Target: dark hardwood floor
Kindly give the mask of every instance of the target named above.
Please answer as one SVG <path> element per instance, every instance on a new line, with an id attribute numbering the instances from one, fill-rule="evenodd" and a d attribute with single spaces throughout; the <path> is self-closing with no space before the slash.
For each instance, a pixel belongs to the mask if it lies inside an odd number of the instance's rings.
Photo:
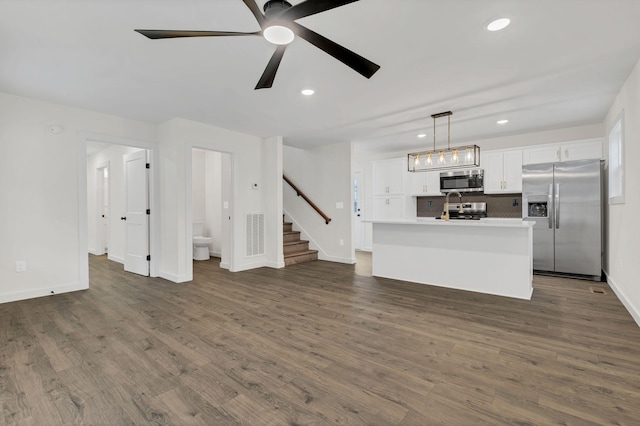
<path id="1" fill-rule="evenodd" d="M 536 276 L 533 300 L 524 301 L 370 277 L 367 255 L 360 253 L 358 266 L 315 261 L 278 270 L 265 268 L 236 274 L 219 269 L 217 260 L 194 263 L 194 282 L 180 284 L 124 273 L 121 265 L 93 255 L 90 260 L 91 290 L 0 305 L 0 424 L 49 425 L 67 424 L 288 425 L 358 424 L 365 425 L 565 425 L 640 424 L 640 329 L 605 283 Z M 591 293 L 589 287 L 605 288 L 606 294 Z"/>

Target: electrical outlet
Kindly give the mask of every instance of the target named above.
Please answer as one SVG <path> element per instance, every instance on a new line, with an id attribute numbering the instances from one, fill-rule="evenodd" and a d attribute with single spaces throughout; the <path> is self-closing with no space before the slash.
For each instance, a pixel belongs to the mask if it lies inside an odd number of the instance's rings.
<path id="1" fill-rule="evenodd" d="M 24 272 L 25 272 L 27 268 L 26 261 L 16 261 L 16 267 L 15 265 L 16 271 L 17 273 Z"/>
<path id="2" fill-rule="evenodd" d="M 518 206 L 519 204 L 519 203 L 518 199 L 513 199 L 512 205 L 514 206 Z"/>
<path id="3" fill-rule="evenodd" d="M 344 207 L 344 203 L 342 202 L 336 202 L 336 209 L 343 209 Z"/>
<path id="4" fill-rule="evenodd" d="M 344 240 L 342 239 L 339 240 L 339 245 L 342 246 L 344 246 Z"/>

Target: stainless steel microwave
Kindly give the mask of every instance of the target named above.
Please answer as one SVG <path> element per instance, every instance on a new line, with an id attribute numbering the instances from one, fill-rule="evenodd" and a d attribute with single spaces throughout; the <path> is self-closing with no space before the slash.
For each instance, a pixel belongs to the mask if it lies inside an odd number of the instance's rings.
<path id="1" fill-rule="evenodd" d="M 440 190 L 443 194 L 451 191 L 466 192 L 479 192 L 484 191 L 484 173 L 483 169 L 469 169 L 467 170 L 460 170 L 444 172 L 440 172 Z"/>

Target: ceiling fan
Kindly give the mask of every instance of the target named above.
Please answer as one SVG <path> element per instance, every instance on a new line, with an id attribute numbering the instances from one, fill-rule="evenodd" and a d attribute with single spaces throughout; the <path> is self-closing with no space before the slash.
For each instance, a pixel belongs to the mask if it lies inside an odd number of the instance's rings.
<path id="1" fill-rule="evenodd" d="M 157 39 L 187 37 L 253 36 L 263 36 L 277 47 L 254 90 L 272 87 L 276 73 L 287 46 L 297 35 L 340 61 L 368 79 L 377 72 L 380 66 L 346 48 L 299 24 L 295 20 L 348 4 L 360 0 L 306 0 L 294 6 L 284 0 L 269 0 L 263 5 L 264 15 L 255 0 L 242 0 L 254 15 L 262 31 L 250 32 L 204 31 L 160 30 L 134 29 L 142 34 L 151 39 Z"/>

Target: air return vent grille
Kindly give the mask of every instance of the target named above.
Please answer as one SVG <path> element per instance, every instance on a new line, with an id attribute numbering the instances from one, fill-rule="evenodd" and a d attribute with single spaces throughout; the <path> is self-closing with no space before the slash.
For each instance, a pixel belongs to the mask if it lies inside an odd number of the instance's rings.
<path id="1" fill-rule="evenodd" d="M 248 213 L 246 216 L 246 255 L 251 256 L 264 255 L 264 213 Z"/>

